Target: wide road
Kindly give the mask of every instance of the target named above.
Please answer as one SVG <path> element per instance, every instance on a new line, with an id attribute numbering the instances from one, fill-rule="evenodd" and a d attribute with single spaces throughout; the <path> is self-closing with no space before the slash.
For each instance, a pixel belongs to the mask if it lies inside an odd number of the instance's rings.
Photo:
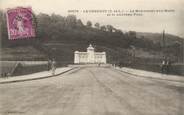
<path id="1" fill-rule="evenodd" d="M 93 67 L 83 67 L 85 68 L 76 69 L 62 75 L 50 78 L 38 80 L 5 84 L 0 84 L 0 114 L 3 115 L 184 115 L 184 83 L 175 82 L 138 77 L 127 74 L 111 68 Z"/>

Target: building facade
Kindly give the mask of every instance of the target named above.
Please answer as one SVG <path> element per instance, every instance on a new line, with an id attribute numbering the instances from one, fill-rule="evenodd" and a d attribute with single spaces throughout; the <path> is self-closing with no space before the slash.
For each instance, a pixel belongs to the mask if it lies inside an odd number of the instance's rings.
<path id="1" fill-rule="evenodd" d="M 95 52 L 94 49 L 91 44 L 90 44 L 88 48 L 87 47 L 87 52 L 83 52 L 75 51 L 74 54 L 74 63 L 76 64 L 80 64 L 91 63 L 89 64 L 98 63 L 104 63 L 105 65 L 106 61 L 106 53 L 104 52 Z"/>

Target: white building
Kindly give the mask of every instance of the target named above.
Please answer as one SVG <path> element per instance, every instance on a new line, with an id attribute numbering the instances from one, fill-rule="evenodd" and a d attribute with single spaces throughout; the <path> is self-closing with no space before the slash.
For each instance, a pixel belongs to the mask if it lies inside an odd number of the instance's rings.
<path id="1" fill-rule="evenodd" d="M 83 52 L 75 51 L 74 56 L 74 62 L 75 64 L 86 63 L 106 63 L 106 53 L 104 52 L 95 52 L 94 49 L 91 44 L 90 44 L 88 48 L 87 47 L 87 52 Z"/>

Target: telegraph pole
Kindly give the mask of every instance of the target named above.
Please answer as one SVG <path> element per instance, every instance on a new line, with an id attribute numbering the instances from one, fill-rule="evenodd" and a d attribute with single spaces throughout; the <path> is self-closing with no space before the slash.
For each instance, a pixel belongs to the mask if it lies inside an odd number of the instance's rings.
<path id="1" fill-rule="evenodd" d="M 163 30 L 162 38 L 163 44 L 163 51 L 165 48 L 165 30 Z"/>
<path id="2" fill-rule="evenodd" d="M 162 38 L 163 44 L 163 52 L 165 52 L 167 56 L 166 42 L 165 33 L 165 30 L 163 30 Z"/>
<path id="3" fill-rule="evenodd" d="M 162 46 L 163 44 L 162 49 L 163 54 L 166 53 L 167 54 L 166 45 L 165 32 L 165 30 L 163 30 L 162 37 Z M 164 58 L 166 58 L 166 56 L 168 55 L 164 55 Z"/>
<path id="4" fill-rule="evenodd" d="M 184 65 L 184 40 L 182 40 L 182 50 L 181 48 L 182 52 L 182 62 Z"/>

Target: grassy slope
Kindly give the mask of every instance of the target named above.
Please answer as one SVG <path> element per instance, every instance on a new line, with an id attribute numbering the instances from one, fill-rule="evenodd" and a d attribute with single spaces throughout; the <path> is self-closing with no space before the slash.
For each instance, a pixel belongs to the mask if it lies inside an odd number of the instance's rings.
<path id="1" fill-rule="evenodd" d="M 103 32 L 95 29 L 90 28 L 84 29 L 86 28 L 79 28 L 79 30 L 77 29 L 72 29 L 65 32 L 67 33 L 63 33 L 60 35 L 62 35 L 59 39 L 55 39 L 55 42 L 48 41 L 44 42 L 43 46 L 46 52 L 41 51 L 31 46 L 23 46 L 8 48 L 3 48 L 2 51 L 2 55 L 1 59 L 4 60 L 45 60 L 48 58 L 47 53 L 51 52 L 57 60 L 63 61 L 63 63 L 73 63 L 74 55 L 75 54 L 73 54 L 75 50 L 82 51 L 86 51 L 87 46 L 88 47 L 89 43 L 93 43 L 95 45 L 96 51 L 106 51 L 107 53 L 107 58 L 108 62 L 112 63 L 125 62 L 133 60 L 131 54 L 132 56 L 133 51 L 129 48 L 124 48 L 126 44 L 126 39 L 123 38 L 123 37 L 119 39 L 116 35 L 108 33 Z M 160 53 L 156 51 L 148 50 L 141 48 L 136 48 L 135 51 L 136 57 L 141 58 L 148 58 L 152 59 L 153 58 L 159 59 L 164 56 Z M 142 33 L 138 32 L 137 35 L 138 39 L 139 38 L 144 35 L 144 39 L 148 39 L 153 41 L 156 42 L 160 42 L 161 38 L 162 35 L 158 33 Z M 175 42 L 181 41 L 181 38 L 171 35 L 166 35 L 169 44 L 173 44 Z M 110 39 L 114 39 L 112 43 Z M 50 49 L 54 49 L 54 51 L 52 50 Z"/>
<path id="2" fill-rule="evenodd" d="M 162 33 L 155 33 L 141 32 L 137 32 L 137 37 L 139 38 L 143 36 L 144 36 L 144 38 L 151 40 L 156 43 L 161 42 L 162 42 L 162 35 L 163 37 Z M 168 34 L 166 33 L 165 37 L 166 43 L 167 45 L 171 45 L 176 42 L 182 42 L 182 38 L 174 35 Z"/>
<path id="3" fill-rule="evenodd" d="M 0 49 L 2 50 L 1 60 L 13 61 L 28 60 L 45 60 L 46 55 L 38 50 L 31 46 L 21 46 L 17 47 L 9 48 L 4 48 Z"/>

